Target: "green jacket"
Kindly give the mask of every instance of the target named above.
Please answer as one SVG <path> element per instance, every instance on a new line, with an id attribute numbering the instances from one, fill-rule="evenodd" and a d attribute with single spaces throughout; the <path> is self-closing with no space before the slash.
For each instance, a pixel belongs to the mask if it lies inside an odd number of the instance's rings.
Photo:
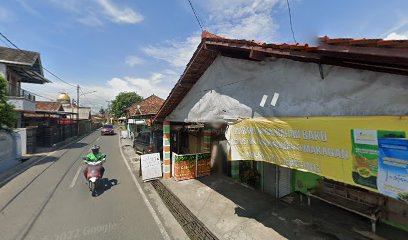
<path id="1" fill-rule="evenodd" d="M 103 153 L 99 152 L 98 154 L 94 155 L 93 153 L 89 153 L 86 157 L 86 160 L 84 161 L 86 165 L 89 162 L 87 161 L 91 162 L 95 162 L 99 161 L 103 159 L 105 155 Z"/>

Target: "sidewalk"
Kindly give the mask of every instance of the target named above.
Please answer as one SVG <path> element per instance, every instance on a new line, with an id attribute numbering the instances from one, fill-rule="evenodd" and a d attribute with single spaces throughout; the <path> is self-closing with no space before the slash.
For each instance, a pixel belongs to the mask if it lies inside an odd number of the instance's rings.
<path id="1" fill-rule="evenodd" d="M 378 223 L 377 234 L 372 234 L 369 220 L 313 198 L 312 206 L 308 206 L 305 198 L 300 202 L 298 195 L 289 196 L 282 200 L 278 200 L 268 195 L 242 185 L 225 176 L 211 175 L 211 176 L 177 182 L 172 179 L 160 180 L 168 190 L 178 197 L 181 201 L 208 229 L 220 239 L 231 240 L 281 239 L 346 240 L 352 239 L 363 240 L 371 239 L 378 240 L 388 239 L 393 240 L 406 239 L 407 233 L 384 224 Z M 141 183 L 149 198 L 159 213 L 161 219 L 173 239 L 189 239 L 166 207 L 153 187 L 148 183 Z M 132 148 L 132 142 L 128 139 L 121 139 L 122 148 L 137 175 L 139 174 L 139 157 Z"/>
<path id="2" fill-rule="evenodd" d="M 309 207 L 306 202 L 300 203 L 298 195 L 286 197 L 285 201 L 277 200 L 270 196 L 237 183 L 227 177 L 214 175 L 206 177 L 177 182 L 172 179 L 160 181 L 177 196 L 201 222 L 220 239 L 263 239 L 342 239 L 393 239 L 407 239 L 407 233 L 398 230 L 383 224 L 378 224 L 378 235 L 371 233 L 371 226 L 369 220 L 314 199 L 313 204 Z"/>

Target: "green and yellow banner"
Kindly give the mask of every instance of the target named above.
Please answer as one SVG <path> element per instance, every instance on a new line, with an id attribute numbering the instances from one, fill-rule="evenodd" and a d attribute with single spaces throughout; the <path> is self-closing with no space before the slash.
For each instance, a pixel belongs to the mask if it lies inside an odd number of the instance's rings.
<path id="1" fill-rule="evenodd" d="M 267 161 L 282 166 L 314 173 L 337 181 L 359 186 L 376 191 L 384 187 L 393 188 L 397 194 L 408 190 L 408 151 L 405 146 L 408 129 L 408 117 L 311 117 L 307 118 L 263 118 L 247 119 L 230 126 L 227 134 L 231 149 L 230 160 L 246 160 Z M 388 155 L 386 146 L 402 152 L 399 157 L 385 156 L 387 160 L 386 165 L 401 168 L 403 173 L 400 177 L 407 189 L 402 188 L 396 184 L 382 179 L 378 182 L 379 169 L 380 155 L 382 148 Z M 388 139 L 387 146 L 380 144 L 384 139 Z"/>

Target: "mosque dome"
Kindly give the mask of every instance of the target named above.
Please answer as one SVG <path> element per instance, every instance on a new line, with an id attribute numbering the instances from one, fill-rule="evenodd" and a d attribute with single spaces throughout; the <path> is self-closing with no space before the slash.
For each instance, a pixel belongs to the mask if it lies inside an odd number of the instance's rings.
<path id="1" fill-rule="evenodd" d="M 58 102 L 63 103 L 70 103 L 70 99 L 71 100 L 68 94 L 66 93 L 60 93 L 57 99 Z"/>

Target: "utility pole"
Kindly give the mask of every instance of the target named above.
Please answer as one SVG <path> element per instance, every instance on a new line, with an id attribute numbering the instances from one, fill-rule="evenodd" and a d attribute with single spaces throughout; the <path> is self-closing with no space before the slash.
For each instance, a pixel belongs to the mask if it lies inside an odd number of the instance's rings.
<path id="1" fill-rule="evenodd" d="M 106 114 L 107 116 L 107 122 L 109 125 L 110 121 L 110 110 L 111 112 L 110 105 L 111 101 L 106 101 L 108 104 L 108 110 Z"/>
<path id="2" fill-rule="evenodd" d="M 79 122 L 79 97 L 80 87 L 78 83 L 77 88 L 77 104 L 76 102 L 77 108 L 77 119 L 76 117 L 77 121 L 77 134 L 79 137 L 79 129 L 80 131 Z"/>

